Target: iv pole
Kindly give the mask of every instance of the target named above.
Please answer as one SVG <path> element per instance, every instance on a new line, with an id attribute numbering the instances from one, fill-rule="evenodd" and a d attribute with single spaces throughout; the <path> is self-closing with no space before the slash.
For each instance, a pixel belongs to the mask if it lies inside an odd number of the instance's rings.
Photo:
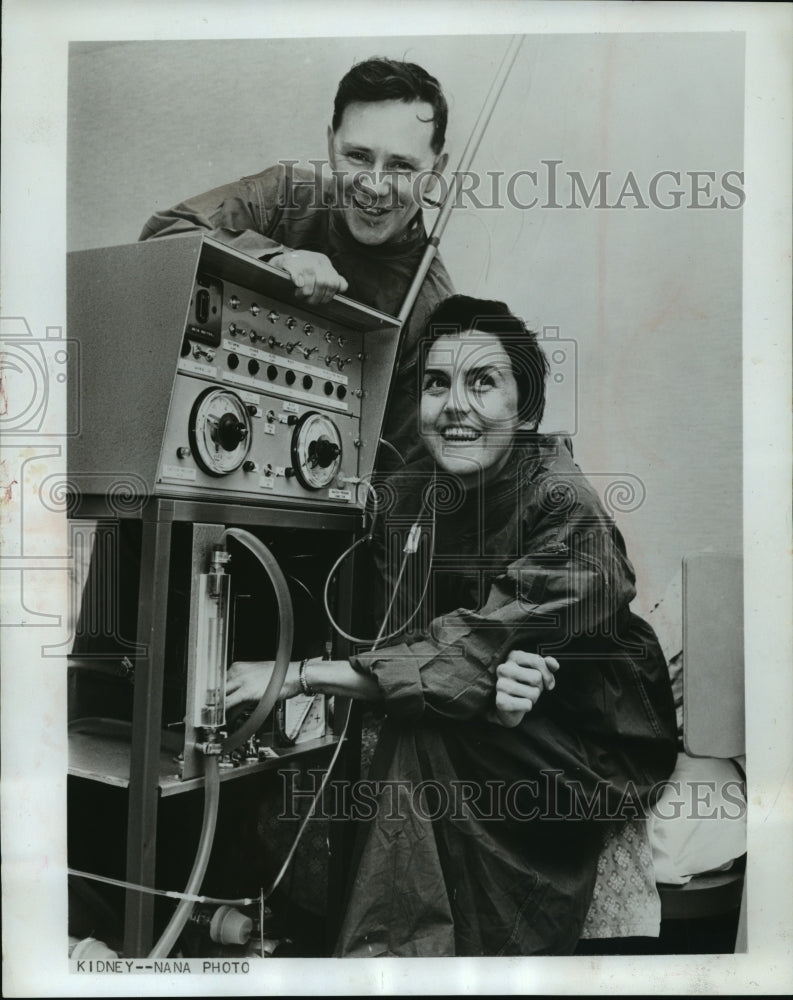
<path id="1" fill-rule="evenodd" d="M 441 207 L 430 235 L 422 258 L 401 307 L 397 318 L 403 326 L 412 310 L 424 280 L 438 251 L 439 244 L 455 203 L 458 190 L 478 148 L 496 105 L 516 58 L 524 37 L 516 35 L 511 40 L 461 157 L 446 198 Z"/>

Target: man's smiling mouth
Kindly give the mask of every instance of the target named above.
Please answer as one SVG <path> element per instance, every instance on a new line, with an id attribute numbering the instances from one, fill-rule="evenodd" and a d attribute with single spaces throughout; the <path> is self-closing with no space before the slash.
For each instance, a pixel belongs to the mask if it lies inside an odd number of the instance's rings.
<path id="1" fill-rule="evenodd" d="M 383 208 L 364 207 L 356 202 L 355 207 L 357 211 L 366 216 L 372 218 L 380 218 L 389 212 L 389 209 Z"/>

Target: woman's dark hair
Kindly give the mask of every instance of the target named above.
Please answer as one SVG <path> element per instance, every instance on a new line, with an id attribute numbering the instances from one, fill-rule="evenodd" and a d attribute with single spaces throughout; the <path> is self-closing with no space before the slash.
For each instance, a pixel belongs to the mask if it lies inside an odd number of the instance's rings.
<path id="1" fill-rule="evenodd" d="M 433 107 L 433 133 L 430 145 L 434 153 L 439 154 L 444 147 L 448 115 L 448 106 L 438 81 L 417 64 L 376 57 L 354 65 L 340 81 L 335 98 L 332 125 L 334 131 L 340 126 L 345 108 L 352 103 L 371 103 L 389 100 L 408 102 L 426 102 Z"/>
<path id="2" fill-rule="evenodd" d="M 440 303 L 428 320 L 426 336 L 422 343 L 422 367 L 431 344 L 441 336 L 458 334 L 465 331 L 479 331 L 496 335 L 510 359 L 518 391 L 519 420 L 535 427 L 541 422 L 545 407 L 545 389 L 549 368 L 549 363 L 535 333 L 528 329 L 522 320 L 511 313 L 507 305 L 500 301 L 480 299 L 462 295 L 453 295 Z"/>

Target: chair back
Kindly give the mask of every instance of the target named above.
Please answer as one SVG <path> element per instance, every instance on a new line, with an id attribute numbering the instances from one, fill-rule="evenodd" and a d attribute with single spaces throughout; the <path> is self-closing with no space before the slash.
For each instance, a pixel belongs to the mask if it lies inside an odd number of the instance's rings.
<path id="1" fill-rule="evenodd" d="M 741 555 L 719 552 L 699 552 L 685 557 L 683 563 L 683 710 L 684 748 L 691 757 L 740 758 L 745 752 L 745 721 L 743 606 L 743 561 Z"/>

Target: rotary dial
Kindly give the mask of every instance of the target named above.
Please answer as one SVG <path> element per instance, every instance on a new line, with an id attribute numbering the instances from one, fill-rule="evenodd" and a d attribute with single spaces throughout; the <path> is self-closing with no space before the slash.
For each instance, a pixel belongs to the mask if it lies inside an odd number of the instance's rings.
<path id="1" fill-rule="evenodd" d="M 191 411 L 189 431 L 192 450 L 198 463 L 204 471 L 214 476 L 227 475 L 240 467 L 246 458 L 251 444 L 252 428 L 250 415 L 244 403 L 235 393 L 224 389 L 208 389 L 197 398 Z"/>
<path id="2" fill-rule="evenodd" d="M 304 487 L 315 490 L 328 486 L 337 476 L 341 467 L 342 447 L 341 436 L 334 422 L 328 417 L 317 412 L 308 412 L 302 416 L 295 426 L 292 442 L 292 462 L 297 478 Z"/>

